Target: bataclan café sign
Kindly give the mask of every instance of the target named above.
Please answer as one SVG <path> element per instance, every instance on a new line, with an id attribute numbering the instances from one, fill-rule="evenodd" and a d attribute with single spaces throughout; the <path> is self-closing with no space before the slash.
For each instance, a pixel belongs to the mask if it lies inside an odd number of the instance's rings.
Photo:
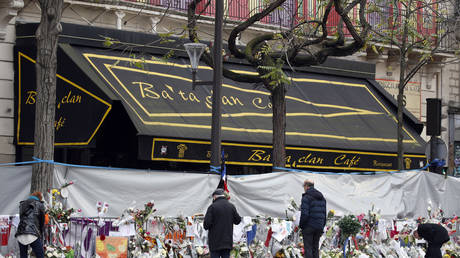
<path id="1" fill-rule="evenodd" d="M 315 148 L 291 147 L 286 147 L 286 166 L 291 168 L 304 169 L 339 169 L 359 171 L 391 171 L 395 169 L 397 163 L 396 154 L 377 153 L 360 151 L 351 151 Z M 152 148 L 150 151 L 146 150 L 142 154 L 150 153 L 150 160 L 185 162 L 205 163 L 209 162 L 210 156 L 210 141 L 204 141 L 186 140 L 178 139 L 153 138 Z M 224 142 L 221 144 L 225 154 L 226 164 L 245 165 L 271 166 L 271 146 L 267 145 L 247 144 L 240 144 Z M 419 165 L 425 158 L 420 155 L 407 155 L 404 161 L 405 168 L 409 169 Z"/>

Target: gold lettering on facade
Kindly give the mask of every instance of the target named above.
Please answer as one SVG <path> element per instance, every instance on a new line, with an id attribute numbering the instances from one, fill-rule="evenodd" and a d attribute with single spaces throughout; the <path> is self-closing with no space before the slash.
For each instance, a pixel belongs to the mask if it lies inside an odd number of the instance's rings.
<path id="1" fill-rule="evenodd" d="M 180 89 L 178 93 L 182 98 L 182 100 L 187 101 L 188 99 L 185 95 L 184 97 L 185 94 L 186 93 L 181 90 Z"/>
<path id="2" fill-rule="evenodd" d="M 373 166 L 376 167 L 392 167 L 392 163 L 388 163 L 380 162 L 376 160 L 373 160 Z"/>
<path id="3" fill-rule="evenodd" d="M 189 148 L 184 144 L 180 144 L 177 146 L 178 152 L 178 157 L 180 158 L 184 158 L 185 151 Z"/>
<path id="4" fill-rule="evenodd" d="M 164 99 L 174 100 L 175 99 L 171 97 L 169 92 L 166 90 L 162 90 L 161 94 Z M 165 83 L 165 87 L 171 91 L 173 94 L 174 92 L 174 91 L 172 87 L 166 84 Z"/>
<path id="5" fill-rule="evenodd" d="M 190 93 L 189 94 L 189 98 L 191 102 L 195 102 L 199 103 L 201 102 L 197 96 L 192 92 Z"/>
<path id="6" fill-rule="evenodd" d="M 411 164 L 412 160 L 409 158 L 405 158 L 404 160 L 406 169 L 410 169 Z"/>
<path id="7" fill-rule="evenodd" d="M 248 159 L 248 161 L 256 161 L 254 162 L 263 161 L 267 161 L 267 156 L 268 158 L 268 162 L 270 158 L 270 155 L 265 156 L 266 152 L 267 151 L 261 150 L 259 150 L 255 149 L 257 150 L 252 150 L 252 154 Z"/>
<path id="8" fill-rule="evenodd" d="M 81 103 L 81 99 L 82 99 L 81 95 L 72 94 L 72 91 L 69 90 L 67 94 L 67 95 L 64 96 L 58 104 L 57 107 L 59 110 L 61 106 L 61 104 L 74 104 Z"/>
<path id="9" fill-rule="evenodd" d="M 187 102 L 187 101 L 200 103 L 201 102 L 197 96 L 192 92 L 188 93 L 188 96 L 187 93 L 182 91 L 183 90 L 179 90 L 178 94 L 181 96 L 182 100 Z"/>
<path id="10" fill-rule="evenodd" d="M 351 158 L 350 158 L 345 154 L 341 154 L 334 159 L 334 165 L 344 165 L 348 167 L 358 166 L 360 158 L 356 155 L 355 155 Z"/>
<path id="11" fill-rule="evenodd" d="M 222 96 L 222 104 L 224 105 L 228 105 L 232 106 L 237 105 L 243 106 L 243 103 L 238 99 L 240 98 L 232 96 L 226 97 L 228 96 Z"/>
<path id="12" fill-rule="evenodd" d="M 54 122 L 54 127 L 56 131 L 59 131 L 60 128 L 61 130 L 62 126 L 63 128 L 66 120 L 66 118 L 63 118 L 61 115 L 58 120 Z"/>
<path id="13" fill-rule="evenodd" d="M 262 98 L 258 97 L 254 98 L 253 97 L 252 103 L 254 106 L 255 107 L 259 109 L 265 109 L 270 108 L 268 109 L 272 108 L 272 104 L 270 102 L 267 104 L 263 104 L 263 102 Z"/>
<path id="14" fill-rule="evenodd" d="M 35 92 L 37 91 L 27 91 L 27 98 L 25 102 L 25 104 L 29 104 L 31 105 L 35 104 L 36 100 L 35 98 L 37 93 Z"/>
<path id="15" fill-rule="evenodd" d="M 206 156 L 208 159 L 211 158 L 211 152 L 209 149 L 206 153 Z"/>
<path id="16" fill-rule="evenodd" d="M 312 153 L 308 153 L 308 155 L 303 156 L 298 159 L 298 163 L 303 163 L 307 164 L 318 165 L 323 164 L 324 160 L 323 158 L 316 156 L 312 155 Z"/>
<path id="17" fill-rule="evenodd" d="M 209 95 L 205 97 L 206 106 L 207 108 L 212 109 L 212 97 L 213 96 Z M 211 93 L 212 95 L 212 90 Z"/>
<path id="18" fill-rule="evenodd" d="M 146 98 L 159 99 L 160 97 L 160 95 L 152 89 L 155 87 L 151 84 L 144 82 L 132 82 L 132 84 L 136 84 L 139 85 L 139 89 L 142 98 Z"/>

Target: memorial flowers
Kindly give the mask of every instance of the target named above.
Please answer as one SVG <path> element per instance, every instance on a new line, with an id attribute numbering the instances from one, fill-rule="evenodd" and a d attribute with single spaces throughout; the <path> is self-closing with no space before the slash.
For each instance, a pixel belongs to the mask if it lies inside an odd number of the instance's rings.
<path id="1" fill-rule="evenodd" d="M 52 258 L 71 258 L 75 257 L 73 248 L 69 246 L 63 247 L 54 246 L 48 245 L 49 246 L 44 246 L 45 252 L 45 257 Z"/>
<path id="2" fill-rule="evenodd" d="M 63 202 L 67 197 L 67 187 L 73 185 L 73 181 L 64 183 L 60 188 L 51 189 L 49 190 L 50 198 L 49 204 L 48 204 L 46 212 L 52 222 L 60 224 L 67 224 L 70 220 L 71 215 L 75 212 L 74 208 L 65 209 Z"/>

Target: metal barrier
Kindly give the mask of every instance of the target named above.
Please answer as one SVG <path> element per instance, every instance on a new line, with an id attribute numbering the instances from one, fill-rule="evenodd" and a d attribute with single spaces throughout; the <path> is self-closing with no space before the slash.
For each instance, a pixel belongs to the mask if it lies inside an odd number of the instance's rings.
<path id="1" fill-rule="evenodd" d="M 75 253 L 75 257 L 93 257 L 95 254 L 95 241 L 96 237 L 103 235 L 109 236 L 110 231 L 117 231 L 118 227 L 113 227 L 112 224 L 115 218 L 106 217 L 100 218 L 82 218 L 72 217 L 69 223 L 57 225 L 53 224 L 49 224 L 45 226 L 44 239 L 44 245 L 60 246 L 64 247 L 69 246 L 73 248 Z M 16 227 L 13 222 L 16 216 L 0 216 L 0 239 L 1 243 L 0 248 L 0 255 L 6 256 L 7 255 L 17 256 L 19 253 L 17 240 L 14 235 L 16 231 Z"/>
<path id="2" fill-rule="evenodd" d="M 44 241 L 45 245 L 72 247 L 75 253 L 75 257 L 93 257 L 95 254 L 95 246 L 96 238 L 102 235 L 109 236 L 111 231 L 118 231 L 118 227 L 113 227 L 112 224 L 115 218 L 105 217 L 100 218 L 94 217 L 72 217 L 69 223 L 57 225 L 51 224 L 47 225 L 45 232 L 45 236 Z"/>

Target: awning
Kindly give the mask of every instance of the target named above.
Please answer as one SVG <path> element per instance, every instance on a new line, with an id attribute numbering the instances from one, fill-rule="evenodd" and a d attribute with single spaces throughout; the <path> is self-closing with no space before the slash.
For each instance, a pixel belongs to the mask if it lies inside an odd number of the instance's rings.
<path id="1" fill-rule="evenodd" d="M 89 145 L 111 108 L 111 101 L 116 100 L 122 103 L 139 134 L 139 159 L 150 160 L 209 163 L 209 141 L 211 133 L 211 86 L 198 86 L 193 91 L 188 59 L 182 58 L 184 53 L 164 61 L 160 55 L 144 55 L 134 52 L 105 49 L 98 43 L 100 47 L 66 44 L 61 44 L 59 49 L 58 82 L 58 103 L 64 101 L 57 110 L 57 118 L 66 117 L 66 126 L 56 131 L 57 145 Z M 287 92 L 287 122 L 286 135 L 288 166 L 302 168 L 361 170 L 392 170 L 396 168 L 397 130 L 395 107 L 375 81 L 369 79 L 343 76 L 348 70 L 343 66 L 339 75 L 298 71 L 288 74 L 293 80 Z M 272 137 L 272 116 L 269 92 L 262 87 L 224 79 L 222 94 L 222 141 L 229 164 L 269 166 Z M 32 105 L 27 106 L 26 94 L 34 84 L 33 50 L 17 49 L 20 93 L 18 108 L 17 144 L 33 144 L 33 130 L 23 121 L 33 122 Z M 425 159 L 425 142 L 407 120 L 404 127 L 405 164 L 407 169 L 418 168 Z M 226 67 L 245 73 L 254 73 L 253 68 L 247 65 L 227 62 Z M 199 68 L 198 80 L 212 80 L 212 69 L 202 64 Z M 81 96 L 73 99 L 79 103 L 68 104 L 72 94 Z M 167 152 L 161 151 L 162 146 L 166 148 Z"/>
<path id="2" fill-rule="evenodd" d="M 60 48 L 58 52 L 59 60 L 59 64 L 57 70 L 56 106 L 55 123 L 55 146 L 87 146 L 94 143 L 93 139 L 109 113 L 112 107 L 111 103 L 112 99 L 106 96 L 111 93 L 100 90 L 107 87 L 97 87 L 97 76 L 90 77 L 82 70 L 75 63 L 71 57 L 64 54 Z M 15 52 L 15 57 L 16 111 L 16 134 L 15 141 L 17 145 L 34 145 L 34 140 L 36 89 L 35 56 L 36 51 L 32 46 L 27 48 L 17 48 Z"/>
<path id="3" fill-rule="evenodd" d="M 210 139 L 211 107 L 211 87 L 199 86 L 192 91 L 188 60 L 180 59 L 166 61 L 156 57 L 150 59 L 130 57 L 116 51 L 109 52 L 95 49 L 80 48 L 81 54 L 112 90 L 124 103 L 140 134 L 167 137 L 199 139 Z M 367 80 L 308 73 L 295 73 L 287 94 L 287 144 L 293 146 L 326 147 L 334 146 L 343 149 L 349 149 L 393 152 L 395 148 L 396 123 L 394 115 L 378 96 Z M 256 88 L 252 84 L 240 83 L 225 79 L 222 91 L 222 137 L 223 141 L 262 143 L 271 143 L 272 131 L 272 116 L 269 92 L 262 87 Z M 406 153 L 424 153 L 424 144 L 414 131 L 404 128 Z M 212 68 L 205 66 L 201 66 L 197 77 L 202 80 L 212 80 Z M 227 64 L 233 70 L 250 73 L 250 66 Z"/>

